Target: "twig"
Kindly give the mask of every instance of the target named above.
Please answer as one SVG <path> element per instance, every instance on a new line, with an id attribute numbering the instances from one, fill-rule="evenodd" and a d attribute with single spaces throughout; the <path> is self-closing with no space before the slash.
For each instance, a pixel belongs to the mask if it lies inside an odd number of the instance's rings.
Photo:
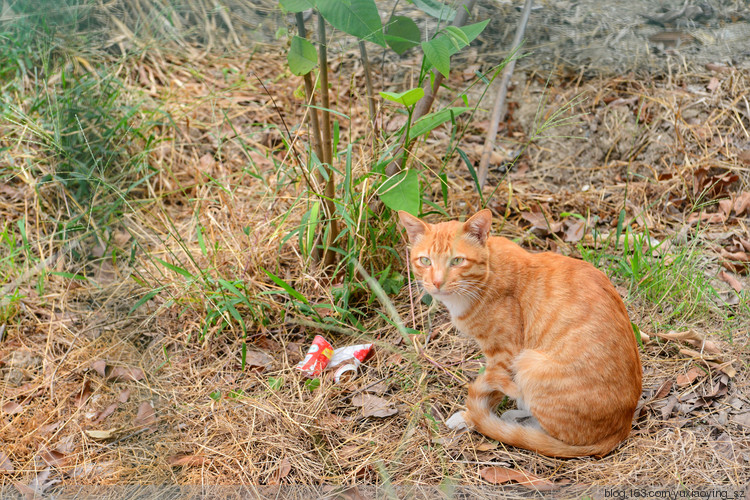
<path id="1" fill-rule="evenodd" d="M 364 69 L 366 86 L 368 98 L 368 106 L 374 133 L 373 148 L 374 150 L 376 144 L 376 140 L 378 135 L 378 130 L 376 118 L 377 111 L 376 102 L 374 95 L 374 91 L 372 82 L 371 69 L 364 41 L 360 41 L 359 44 L 360 52 Z M 377 157 L 376 151 L 372 156 Z"/>
<path id="2" fill-rule="evenodd" d="M 412 117 L 412 123 L 428 113 L 434 101 L 437 91 L 440 87 L 444 78 L 442 74 L 433 69 L 431 77 L 426 78 L 423 87 L 425 94 L 423 98 L 416 104 Z M 392 176 L 401 171 L 403 164 L 403 160 L 407 155 L 403 154 L 403 149 L 409 150 L 410 144 L 402 142 L 401 146 L 394 152 L 393 160 L 386 168 L 386 175 Z M 458 6 L 456 15 L 453 22 L 453 26 L 459 27 L 465 24 L 476 0 L 463 0 L 460 6 Z"/>
<path id="3" fill-rule="evenodd" d="M 331 249 L 339 234 L 338 221 L 335 216 L 335 207 L 334 200 L 336 195 L 334 173 L 332 166 L 333 160 L 330 115 L 329 111 L 330 105 L 328 83 L 328 73 L 327 50 L 325 21 L 322 15 L 318 12 L 318 29 L 320 80 L 321 84 L 322 118 L 323 159 L 328 177 L 324 190 L 326 198 L 324 202 L 329 226 L 328 237 L 323 256 L 323 266 L 327 267 L 334 264 L 336 255 Z"/>
<path id="4" fill-rule="evenodd" d="M 479 166 L 478 179 L 480 190 L 484 185 L 488 175 L 489 163 L 497 134 L 499 123 L 504 117 L 507 110 L 506 101 L 508 86 L 514 70 L 516 59 L 515 56 L 506 66 L 503 71 L 503 75 L 490 122 L 490 127 L 487 134 Z M 532 6 L 534 0 L 526 0 L 524 6 L 515 35 L 513 43 L 513 52 L 517 51 L 522 42 Z"/>

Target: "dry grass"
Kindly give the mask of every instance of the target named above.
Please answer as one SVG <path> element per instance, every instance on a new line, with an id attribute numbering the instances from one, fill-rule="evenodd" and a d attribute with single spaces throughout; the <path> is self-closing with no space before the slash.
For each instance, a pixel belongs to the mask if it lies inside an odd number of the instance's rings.
<path id="1" fill-rule="evenodd" d="M 555 460 L 492 442 L 475 433 L 449 431 L 443 422 L 463 405 L 467 384 L 482 366 L 477 346 L 451 329 L 445 312 L 410 303 L 408 286 L 392 299 L 405 323 L 431 335 L 414 337 L 410 345 L 367 304 L 362 332 L 341 326 L 325 331 L 299 324 L 300 316 L 282 295 L 259 295 L 277 289 L 260 268 L 271 269 L 315 303 L 330 303 L 332 287 L 303 261 L 294 239 L 282 245 L 282 239 L 300 220 L 305 205 L 297 200 L 305 189 L 289 171 L 290 161 L 279 144 L 280 115 L 255 78 L 262 79 L 290 127 L 302 121 L 292 90 L 300 83 L 286 75 L 278 52 L 243 62 L 206 56 L 196 61 L 151 53 L 141 61 L 123 64 L 120 73 L 126 88 L 142 92 L 172 118 L 174 125 L 158 128 L 160 143 L 148 156 L 158 173 L 148 181 L 139 205 L 112 228 L 122 248 L 138 242 L 135 262 L 95 257 L 84 266 L 60 258 L 57 269 L 86 273 L 86 282 L 50 274 L 42 297 L 35 293 L 31 278 L 22 283 L 23 298 L 14 316 L 7 319 L 1 348 L 0 441 L 14 471 L 0 475 L 0 485 L 27 484 L 40 475 L 67 484 L 386 484 L 481 484 L 480 469 L 489 464 L 504 464 L 554 481 L 568 480 L 578 485 L 746 484 L 750 478 L 750 431 L 735 419 L 749 410 L 748 321 L 722 317 L 732 306 L 718 306 L 688 326 L 715 337 L 723 359 L 735 360 L 727 394 L 691 409 L 687 403 L 663 418 L 664 399 L 652 399 L 665 380 L 674 380 L 702 361 L 680 352 L 676 343 L 652 341 L 643 348 L 644 409 L 629 440 L 603 459 Z M 721 193 L 733 196 L 750 188 L 746 102 L 748 76 L 729 70 L 714 93 L 704 90 L 712 75 L 683 75 L 664 81 L 623 78 L 557 82 L 549 88 L 551 106 L 558 106 L 585 90 L 584 123 L 562 135 L 589 135 L 590 142 L 549 137 L 534 143 L 506 179 L 496 171 L 488 184 L 500 186 L 489 205 L 505 217 L 500 232 L 533 249 L 547 248 L 576 255 L 578 250 L 558 235 L 531 230 L 521 214 L 538 205 L 555 221 L 563 211 L 599 215 L 599 227 L 613 231 L 620 207 L 625 206 L 635 232 L 645 223 L 659 239 L 679 233 L 696 204 L 695 173 L 705 167 L 710 175 L 733 172 L 739 178 Z M 154 255 L 195 275 L 206 269 L 214 276 L 244 280 L 248 295 L 267 302 L 266 322 L 249 322 L 248 349 L 270 355 L 270 365 L 241 370 L 241 332 L 236 324 L 197 341 L 212 305 L 210 288 L 164 268 Z M 324 333 L 335 346 L 372 341 L 377 347 L 357 378 L 336 384 L 325 375 L 317 389 L 309 390 L 295 367 L 315 333 Z M 47 257 L 43 206 L 33 181 L 8 180 L 0 211 L 11 222 L 25 215 L 34 248 Z M 730 216 L 699 234 L 705 267 L 696 271 L 717 274 L 720 249 L 747 232 L 747 218 Z M 531 75 L 515 89 L 514 99 L 521 104 L 506 126 L 510 149 L 526 141 L 540 83 Z M 458 216 L 478 207 L 468 173 L 458 163 L 449 165 L 449 213 Z M 627 301 L 632 320 L 646 331 L 662 327 L 669 311 L 632 293 Z M 350 58 L 344 53 L 336 83 L 338 108 L 366 118 L 366 102 L 346 92 L 363 84 L 346 78 Z M 350 399 L 362 391 L 383 395 L 399 410 L 392 418 L 364 418 Z M 682 397 L 691 389 L 704 396 L 723 375 L 713 367 L 709 375 L 669 394 Z M 437 132 L 418 154 L 430 166 L 442 155 L 448 135 Z M 91 367 L 97 359 L 112 367 L 140 368 L 146 377 L 114 378 Z M 145 292 L 132 278 L 164 290 L 133 314 L 128 311 Z M 466 150 L 482 142 L 482 119 L 467 125 Z M 12 156 L 35 155 L 16 128 Z M 365 118 L 342 124 L 342 137 L 365 129 Z M 131 393 L 110 415 L 97 420 L 125 389 Z M 155 410 L 156 421 L 136 415 L 146 402 Z M 106 439 L 92 438 L 90 430 L 111 430 Z M 208 250 L 204 255 L 196 235 L 199 224 Z M 366 170 L 368 158 L 359 156 L 356 169 Z M 271 387 L 271 378 L 284 378 L 280 388 Z M 633 290 L 617 282 L 624 296 Z M 437 183 L 431 196 L 440 199 Z"/>

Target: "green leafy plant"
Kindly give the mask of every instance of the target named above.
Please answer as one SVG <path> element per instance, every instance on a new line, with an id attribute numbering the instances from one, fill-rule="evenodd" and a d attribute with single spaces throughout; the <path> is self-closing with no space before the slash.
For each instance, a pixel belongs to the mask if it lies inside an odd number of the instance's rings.
<path id="1" fill-rule="evenodd" d="M 425 58 L 419 80 L 420 86 L 433 66 L 446 76 L 450 68 L 450 57 L 471 43 L 487 25 L 488 20 L 467 26 L 443 26 L 430 40 L 423 40 L 419 27 L 411 18 L 393 13 L 384 28 L 375 0 L 279 0 L 283 9 L 296 15 L 298 34 L 292 37 L 287 56 L 291 73 L 303 77 L 312 139 L 306 157 L 298 162 L 314 176 L 306 178 L 311 192 L 320 201 L 311 203 L 301 226 L 296 232 L 303 253 L 336 274 L 335 261 L 352 253 L 349 244 L 357 240 L 346 235 L 354 229 L 351 222 L 362 219 L 362 210 L 340 204 L 341 197 L 353 200 L 349 166 L 341 166 L 337 130 L 331 131 L 331 114 L 340 114 L 330 107 L 328 96 L 327 25 L 354 37 L 358 41 L 364 64 L 373 128 L 375 132 L 375 99 L 366 52 L 366 42 L 389 48 L 400 54 L 414 48 L 420 48 Z M 391 211 L 402 209 L 418 215 L 421 208 L 421 193 L 418 166 L 405 168 L 394 176 L 383 176 L 383 167 L 398 156 L 405 165 L 408 159 L 409 145 L 435 128 L 468 110 L 468 106 L 447 108 L 412 121 L 416 104 L 426 95 L 422 86 L 399 93 L 380 91 L 382 99 L 401 105 L 408 116 L 407 123 L 394 135 L 384 140 L 376 137 L 372 142 L 371 158 L 376 159 L 370 170 L 379 175 L 366 183 Z M 444 22 L 455 17 L 457 12 L 438 2 L 419 1 L 415 5 Z M 316 44 L 308 40 L 302 12 L 311 9 L 317 14 Z M 347 162 L 351 162 L 351 149 L 343 154 Z M 316 104 L 316 88 L 321 89 L 317 93 L 322 105 Z M 380 144 L 389 141 L 391 145 L 381 149 Z M 405 144 L 404 148 L 397 148 L 398 143 Z M 350 217 L 357 211 L 358 219 Z"/>

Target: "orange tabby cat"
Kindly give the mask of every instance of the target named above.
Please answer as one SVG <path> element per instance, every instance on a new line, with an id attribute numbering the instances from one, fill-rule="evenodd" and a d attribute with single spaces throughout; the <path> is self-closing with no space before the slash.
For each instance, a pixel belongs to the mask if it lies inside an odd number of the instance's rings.
<path id="1" fill-rule="evenodd" d="M 606 276 L 588 263 L 552 253 L 531 254 L 506 238 L 489 236 L 492 216 L 490 210 L 482 210 L 463 223 L 457 221 L 429 224 L 403 211 L 398 214 L 411 242 L 411 260 L 415 274 L 429 294 L 446 306 L 457 329 L 477 340 L 487 359 L 486 370 L 470 386 L 464 419 L 472 428 L 493 439 L 550 456 L 570 457 L 606 454 L 628 436 L 634 412 L 641 393 L 641 364 L 633 331 L 623 302 Z M 494 411 L 505 395 L 516 400 L 518 407 L 531 414 L 526 425 L 496 415 Z"/>

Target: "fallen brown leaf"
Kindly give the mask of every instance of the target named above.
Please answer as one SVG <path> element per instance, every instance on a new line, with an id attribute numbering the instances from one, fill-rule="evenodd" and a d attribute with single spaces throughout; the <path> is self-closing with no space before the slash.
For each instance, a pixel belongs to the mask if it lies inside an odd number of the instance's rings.
<path id="1" fill-rule="evenodd" d="M 184 466 L 188 467 L 195 466 L 201 466 L 208 460 L 206 456 L 200 455 L 178 454 L 168 458 L 169 465 L 174 467 L 179 466 Z"/>
<path id="2" fill-rule="evenodd" d="M 97 360 L 93 362 L 92 361 L 91 368 L 93 369 L 102 377 L 106 377 L 106 367 L 107 369 L 106 361 L 102 360 Z"/>
<path id="3" fill-rule="evenodd" d="M 100 423 L 113 413 L 119 406 L 119 402 L 114 402 L 106 407 L 98 416 L 94 423 Z"/>
<path id="4" fill-rule="evenodd" d="M 721 248 L 720 253 L 721 257 L 720 262 L 722 266 L 731 271 L 741 274 L 746 274 L 750 265 L 750 254 L 743 252 L 729 252 Z"/>
<path id="5" fill-rule="evenodd" d="M 156 422 L 156 417 L 154 409 L 149 402 L 143 402 L 139 407 L 137 414 L 133 422 L 134 426 L 147 426 L 152 424 Z"/>
<path id="6" fill-rule="evenodd" d="M 719 278 L 723 281 L 730 285 L 735 292 L 739 292 L 744 288 L 737 278 L 723 270 L 719 272 Z"/>
<path id="7" fill-rule="evenodd" d="M 281 461 L 278 467 L 274 473 L 272 478 L 270 484 L 280 484 L 280 481 L 290 473 L 291 469 L 291 465 L 288 459 L 285 456 Z"/>
<path id="8" fill-rule="evenodd" d="M 565 232 L 563 240 L 566 242 L 570 242 L 574 243 L 579 241 L 583 238 L 585 226 L 585 220 L 576 219 L 571 222 Z"/>
<path id="9" fill-rule="evenodd" d="M 13 414 L 19 413 L 23 411 L 23 406 L 15 402 L 9 401 L 2 405 L 2 410 L 4 413 Z"/>
<path id="10" fill-rule="evenodd" d="M 715 91 L 720 85 L 719 79 L 715 77 L 711 77 L 709 82 L 707 85 L 707 89 L 711 92 Z"/>
<path id="11" fill-rule="evenodd" d="M 478 451 L 488 451 L 496 449 L 499 445 L 497 443 L 487 442 L 482 442 L 474 448 Z"/>
<path id="12" fill-rule="evenodd" d="M 565 484 L 561 482 L 556 484 L 548 480 L 537 477 L 530 473 L 507 468 L 494 466 L 495 467 L 487 467 L 480 469 L 479 474 L 485 480 L 493 484 L 504 484 L 510 482 L 515 482 L 527 488 L 542 491 L 547 491 L 556 489 Z"/>
<path id="13" fill-rule="evenodd" d="M 138 381 L 142 380 L 145 376 L 143 371 L 139 368 L 125 367 L 114 367 L 111 372 L 107 378 L 107 380 L 114 381 L 120 380 L 125 381 Z"/>
<path id="14" fill-rule="evenodd" d="M 247 351 L 246 356 L 246 367 L 252 370 L 259 371 L 264 371 L 269 370 L 273 362 L 273 358 L 267 354 L 261 351 Z"/>
<path id="15" fill-rule="evenodd" d="M 735 461 L 735 452 L 732 439 L 730 435 L 724 432 L 714 441 L 710 441 L 710 445 L 718 454 L 727 459 L 731 461 Z"/>
<path id="16" fill-rule="evenodd" d="M 542 212 L 521 212 L 521 217 L 532 224 L 532 229 L 537 230 L 543 234 L 553 234 L 559 232 L 562 228 L 562 222 L 558 222 L 550 221 L 549 223 Z"/>
<path id="17" fill-rule="evenodd" d="M 674 384 L 671 379 L 666 379 L 661 385 L 652 398 L 652 400 L 658 400 L 663 398 L 667 396 L 670 392 Z"/>
<path id="18" fill-rule="evenodd" d="M 697 367 L 693 367 L 685 374 L 681 374 L 676 378 L 676 382 L 678 386 L 683 387 L 688 385 L 692 383 L 700 377 L 705 375 L 704 371 Z"/>
<path id="19" fill-rule="evenodd" d="M 750 192 L 743 192 L 734 200 L 733 209 L 735 214 L 739 216 L 744 214 L 746 211 L 750 214 Z"/>
<path id="20" fill-rule="evenodd" d="M 15 469 L 12 463 L 9 458 L 4 452 L 0 451 L 0 474 L 9 473 L 14 473 Z"/>
<path id="21" fill-rule="evenodd" d="M 74 396 L 74 400 L 77 406 L 82 406 L 88 400 L 92 393 L 90 386 L 90 381 L 86 380 L 80 392 Z"/>
<path id="22" fill-rule="evenodd" d="M 363 416 L 368 417 L 387 417 L 398 413 L 398 411 L 392 403 L 386 399 L 370 394 L 357 394 L 352 399 L 351 404 L 354 406 L 362 406 Z"/>
<path id="23" fill-rule="evenodd" d="M 707 340 L 700 334 L 692 330 L 687 330 L 680 332 L 671 331 L 667 333 L 656 333 L 656 335 L 664 339 L 684 342 L 704 352 L 717 355 L 723 353 L 719 347 L 715 342 Z"/>
<path id="24" fill-rule="evenodd" d="M 750 412 L 746 412 L 732 417 L 732 421 L 750 430 Z M 2 456 L 0 454 L 0 462 Z M 0 469 L 1 471 L 1 466 Z"/>
<path id="25" fill-rule="evenodd" d="M 123 403 L 127 402 L 130 396 L 131 391 L 128 387 L 127 389 L 122 390 L 118 396 L 118 401 L 122 403 Z"/>
<path id="26" fill-rule="evenodd" d="M 105 440 L 110 439 L 115 436 L 118 431 L 119 430 L 114 428 L 107 430 L 84 430 L 85 434 L 91 438 L 97 440 Z"/>
<path id="27" fill-rule="evenodd" d="M 64 464 L 66 460 L 66 455 L 56 450 L 43 449 L 40 454 L 41 457 L 48 466 L 59 466 Z"/>

